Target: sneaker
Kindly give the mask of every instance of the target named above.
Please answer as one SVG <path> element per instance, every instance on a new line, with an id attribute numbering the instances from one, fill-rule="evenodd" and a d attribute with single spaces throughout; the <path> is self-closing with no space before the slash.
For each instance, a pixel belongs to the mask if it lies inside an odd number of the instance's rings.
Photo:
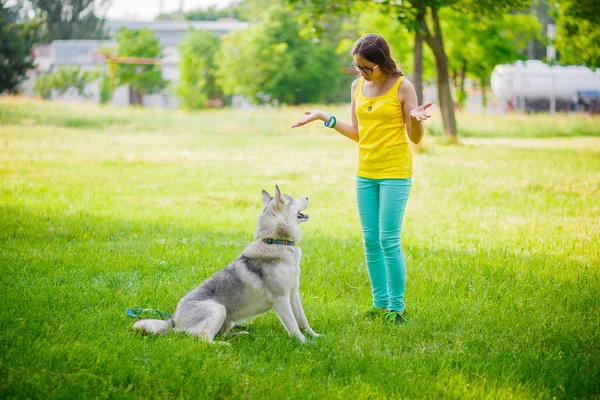
<path id="1" fill-rule="evenodd" d="M 385 313 L 385 318 L 386 322 L 400 324 L 407 322 L 407 319 L 404 312 L 401 313 L 396 311 L 389 311 Z"/>
<path id="2" fill-rule="evenodd" d="M 372 306 L 364 312 L 365 317 L 370 319 L 374 319 L 382 317 L 388 310 L 385 308 L 380 308 L 373 306 Z"/>

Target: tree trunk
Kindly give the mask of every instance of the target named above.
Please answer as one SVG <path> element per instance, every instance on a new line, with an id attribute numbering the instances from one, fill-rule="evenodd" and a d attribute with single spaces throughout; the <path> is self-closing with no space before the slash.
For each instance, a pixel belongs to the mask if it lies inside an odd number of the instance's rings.
<path id="1" fill-rule="evenodd" d="M 459 109 L 461 109 L 461 96 L 460 89 L 459 76 L 459 72 L 455 70 L 452 70 L 451 75 L 454 91 L 455 106 Z"/>
<path id="2" fill-rule="evenodd" d="M 465 59 L 462 64 L 460 74 L 460 79 L 459 90 L 458 103 L 459 109 L 463 109 L 466 104 L 467 95 L 465 89 L 465 83 L 467 71 L 467 60 Z"/>
<path id="3" fill-rule="evenodd" d="M 488 102 L 486 93 L 485 88 L 486 87 L 485 82 L 483 79 L 480 79 L 480 83 L 482 95 L 482 112 L 485 113 L 486 111 L 487 106 Z"/>
<path id="4" fill-rule="evenodd" d="M 415 88 L 419 105 L 423 104 L 423 34 L 419 26 L 425 23 L 425 11 L 422 0 L 418 0 L 416 4 L 418 9 L 417 19 L 418 25 L 415 31 L 415 40 L 413 56 L 414 63 L 413 80 L 413 84 Z"/>
<path id="5" fill-rule="evenodd" d="M 460 91 L 464 93 L 465 91 L 465 83 L 467 71 L 467 60 L 464 60 L 461 69 L 461 74 L 460 79 L 461 77 L 460 87 Z"/>
<path id="6" fill-rule="evenodd" d="M 451 76 L 453 83 L 454 87 L 457 88 L 459 87 L 458 80 L 458 72 L 454 69 L 453 68 L 451 75 Z"/>
<path id="7" fill-rule="evenodd" d="M 131 85 L 129 85 L 129 104 L 131 105 L 142 106 L 142 93 L 136 89 Z"/>
<path id="8" fill-rule="evenodd" d="M 426 25 L 424 28 L 425 32 L 424 39 L 433 52 L 435 57 L 437 76 L 438 98 L 442 116 L 445 134 L 449 135 L 455 139 L 457 135 L 457 129 L 454 110 L 454 104 L 451 91 L 447 56 L 444 49 L 441 29 L 434 0 L 430 5 L 434 27 L 435 35 L 432 35 Z"/>
<path id="9" fill-rule="evenodd" d="M 457 136 L 457 130 L 454 112 L 454 101 L 452 96 L 449 78 L 447 59 L 445 53 L 435 54 L 436 62 L 438 93 L 438 98 L 441 109 L 444 128 L 444 132 L 449 135 L 455 137 Z"/>
<path id="10" fill-rule="evenodd" d="M 423 58 L 422 49 L 423 38 L 421 34 L 417 31 L 415 34 L 415 43 L 413 55 L 414 61 L 414 69 L 412 78 L 412 82 L 415 88 L 418 100 L 419 105 L 423 104 L 423 82 L 422 78 L 423 72 L 423 66 L 422 62 Z"/>

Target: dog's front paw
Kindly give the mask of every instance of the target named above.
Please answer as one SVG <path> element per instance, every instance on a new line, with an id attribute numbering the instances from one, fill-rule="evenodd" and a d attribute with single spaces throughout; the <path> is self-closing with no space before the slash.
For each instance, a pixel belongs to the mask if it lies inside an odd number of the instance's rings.
<path id="1" fill-rule="evenodd" d="M 302 343 L 306 343 L 306 338 L 301 332 L 297 332 L 297 333 L 293 335 Z"/>
<path id="2" fill-rule="evenodd" d="M 310 336 L 315 337 L 321 337 L 325 335 L 319 334 L 317 333 L 310 328 L 307 328 L 306 331 Z"/>

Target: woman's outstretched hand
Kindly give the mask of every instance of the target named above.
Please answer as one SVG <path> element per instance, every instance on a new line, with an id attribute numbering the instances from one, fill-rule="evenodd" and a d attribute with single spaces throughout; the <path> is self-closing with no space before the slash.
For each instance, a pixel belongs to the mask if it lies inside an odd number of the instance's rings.
<path id="1" fill-rule="evenodd" d="M 431 117 L 431 115 L 425 110 L 428 108 L 433 104 L 431 103 L 426 103 L 410 111 L 410 116 L 414 118 L 418 121 L 423 121 Z"/>
<path id="2" fill-rule="evenodd" d="M 305 115 L 301 120 L 297 122 L 292 125 L 292 128 L 299 127 L 316 120 L 323 119 L 323 114 L 321 111 L 317 110 L 313 110 L 311 111 L 305 111 Z"/>

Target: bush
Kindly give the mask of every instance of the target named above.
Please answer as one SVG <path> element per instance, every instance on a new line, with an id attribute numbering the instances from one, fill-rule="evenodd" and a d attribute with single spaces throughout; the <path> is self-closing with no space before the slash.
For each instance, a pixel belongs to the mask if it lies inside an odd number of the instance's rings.
<path id="1" fill-rule="evenodd" d="M 102 75 L 102 79 L 100 83 L 99 93 L 100 95 L 100 102 L 101 104 L 105 104 L 111 101 L 113 93 L 112 84 L 111 86 L 110 78 L 109 74 L 106 73 Z"/>
<path id="2" fill-rule="evenodd" d="M 59 95 L 63 95 L 71 88 L 76 88 L 80 96 L 88 98 L 88 96 L 85 90 L 86 86 L 98 78 L 100 72 L 96 71 L 88 71 L 78 67 L 60 67 L 53 73 L 41 75 L 38 79 L 34 87 L 37 94 L 44 98 L 49 98 L 54 89 Z"/>

